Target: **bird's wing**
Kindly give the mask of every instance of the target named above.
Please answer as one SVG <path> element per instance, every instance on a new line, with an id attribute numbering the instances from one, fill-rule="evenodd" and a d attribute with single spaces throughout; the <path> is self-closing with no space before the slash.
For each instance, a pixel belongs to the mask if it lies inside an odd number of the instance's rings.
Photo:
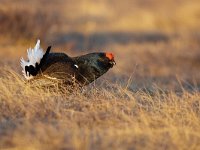
<path id="1" fill-rule="evenodd" d="M 78 66 L 70 57 L 63 53 L 50 53 L 47 58 L 45 62 L 42 67 L 42 75 L 48 78 L 48 79 L 57 80 L 64 80 L 66 82 L 70 81 L 69 82 L 73 81 L 73 80 L 78 74 Z"/>

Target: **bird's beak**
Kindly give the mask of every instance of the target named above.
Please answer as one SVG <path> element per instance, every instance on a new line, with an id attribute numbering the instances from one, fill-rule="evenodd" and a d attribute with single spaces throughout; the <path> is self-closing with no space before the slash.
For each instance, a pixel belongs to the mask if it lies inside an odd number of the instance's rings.
<path id="1" fill-rule="evenodd" d="M 112 64 L 110 65 L 116 65 L 116 61 L 115 63 L 114 59 L 108 63 Z"/>

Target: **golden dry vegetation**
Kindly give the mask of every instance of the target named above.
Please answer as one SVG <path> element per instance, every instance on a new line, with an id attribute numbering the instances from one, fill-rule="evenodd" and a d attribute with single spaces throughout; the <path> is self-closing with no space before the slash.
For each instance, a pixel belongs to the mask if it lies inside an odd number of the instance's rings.
<path id="1" fill-rule="evenodd" d="M 168 0 L 164 1 L 152 0 L 61 0 L 32 0 L 0 0 L 0 6 L 0 110 L 0 149 L 5 150 L 79 150 L 114 149 L 118 150 L 129 149 L 165 149 L 196 150 L 200 149 L 200 64 L 200 2 L 196 0 Z M 61 93 L 57 87 L 44 89 L 36 85 L 27 84 L 22 76 L 19 61 L 21 56 L 26 57 L 26 49 L 34 45 L 37 38 L 40 38 L 44 49 L 51 44 L 54 51 L 61 51 L 73 56 L 96 51 L 110 51 L 114 53 L 117 64 L 106 74 L 91 85 L 75 91 L 67 90 Z"/>

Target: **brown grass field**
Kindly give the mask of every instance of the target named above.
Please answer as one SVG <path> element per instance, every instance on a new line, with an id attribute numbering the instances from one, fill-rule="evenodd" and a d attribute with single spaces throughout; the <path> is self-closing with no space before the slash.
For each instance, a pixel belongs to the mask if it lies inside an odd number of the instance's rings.
<path id="1" fill-rule="evenodd" d="M 138 150 L 142 149 L 151 150 L 200 150 L 200 44 L 200 0 L 168 0 L 164 1 L 154 0 L 52 0 L 22 0 L 18 1 L 12 0 L 0 0 L 0 115 L 0 150 L 111 150 Z M 39 86 L 27 84 L 22 75 L 19 61 L 21 57 L 26 57 L 26 48 L 33 47 L 38 37 L 44 49 L 49 45 L 53 45 L 53 51 L 61 51 L 73 56 L 96 51 L 109 51 L 114 53 L 117 65 L 102 77 L 90 85 L 80 90 L 71 91 L 66 89 L 62 94 L 56 87 L 43 89 Z"/>

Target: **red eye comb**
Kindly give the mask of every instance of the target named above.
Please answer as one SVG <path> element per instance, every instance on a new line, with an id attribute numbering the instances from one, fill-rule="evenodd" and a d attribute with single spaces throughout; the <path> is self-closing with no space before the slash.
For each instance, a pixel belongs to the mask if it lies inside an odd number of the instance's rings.
<path id="1" fill-rule="evenodd" d="M 106 53 L 106 57 L 110 60 L 113 60 L 114 59 L 114 55 L 111 53 Z"/>

